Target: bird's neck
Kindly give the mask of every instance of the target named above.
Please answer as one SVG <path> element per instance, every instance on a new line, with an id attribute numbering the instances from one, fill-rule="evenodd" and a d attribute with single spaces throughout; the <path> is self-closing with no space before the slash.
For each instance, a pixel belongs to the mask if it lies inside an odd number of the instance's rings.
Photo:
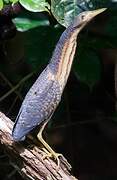
<path id="1" fill-rule="evenodd" d="M 67 81 L 71 68 L 75 52 L 76 48 L 77 42 L 76 43 L 78 32 L 79 34 L 80 29 L 76 28 L 73 28 L 73 26 L 69 26 L 63 33 L 60 38 L 57 44 L 53 54 L 52 58 L 50 62 L 50 67 L 55 74 L 56 77 L 62 88 L 63 89 Z"/>

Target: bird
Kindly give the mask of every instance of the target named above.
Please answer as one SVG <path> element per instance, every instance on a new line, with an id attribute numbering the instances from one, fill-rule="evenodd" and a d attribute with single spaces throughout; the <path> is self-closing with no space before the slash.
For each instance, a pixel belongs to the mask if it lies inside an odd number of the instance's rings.
<path id="1" fill-rule="evenodd" d="M 39 140 L 47 151 L 49 157 L 49 155 L 54 158 L 57 162 L 59 165 L 59 157 L 61 154 L 55 152 L 47 143 L 43 138 L 42 134 L 45 127 L 55 111 L 61 99 L 63 91 L 68 79 L 71 69 L 76 49 L 77 43 L 77 37 L 80 32 L 83 28 L 85 26 L 97 15 L 101 13 L 107 9 L 105 8 L 101 8 L 103 9 L 99 9 L 91 11 L 85 11 L 76 16 L 74 20 L 65 30 L 62 34 L 56 46 L 54 51 L 52 57 L 46 67 L 39 76 L 26 95 L 23 101 L 13 127 L 12 134 L 13 140 L 16 142 L 20 141 L 24 141 L 26 136 L 35 128 L 39 125 L 41 126 L 37 135 L 38 140 Z"/>

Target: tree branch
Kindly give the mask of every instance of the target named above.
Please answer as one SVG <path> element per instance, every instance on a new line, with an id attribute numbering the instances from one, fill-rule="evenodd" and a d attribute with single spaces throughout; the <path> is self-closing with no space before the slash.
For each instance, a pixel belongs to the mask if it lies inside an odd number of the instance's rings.
<path id="1" fill-rule="evenodd" d="M 25 179 L 44 180 L 77 180 L 76 178 L 71 175 L 69 171 L 70 171 L 71 167 L 70 165 L 64 157 L 60 159 L 61 163 L 60 167 L 58 170 L 56 164 L 53 159 L 47 158 L 49 159 L 43 159 L 43 156 L 46 154 L 40 148 L 35 146 L 32 148 L 28 148 L 23 145 L 25 143 L 14 143 L 11 136 L 12 126 L 13 128 L 13 122 L 2 113 L 0 111 L 0 141 L 5 150 L 6 154 L 10 157 L 11 163 Z"/>

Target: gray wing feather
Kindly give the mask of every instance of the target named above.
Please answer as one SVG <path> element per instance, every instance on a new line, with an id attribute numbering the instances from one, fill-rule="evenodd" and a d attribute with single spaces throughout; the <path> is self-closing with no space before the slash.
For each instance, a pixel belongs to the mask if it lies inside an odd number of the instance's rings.
<path id="1" fill-rule="evenodd" d="M 57 81 L 52 80 L 48 80 L 48 76 L 47 75 L 50 71 L 51 70 L 47 67 L 41 74 L 31 88 L 27 94 L 23 102 L 17 117 L 16 120 L 13 130 L 12 134 L 14 139 L 15 140 L 19 141 L 20 140 L 26 135 L 34 128 L 38 125 L 45 120 L 49 118 L 49 117 L 55 109 L 61 98 L 60 88 L 58 83 L 57 82 Z"/>

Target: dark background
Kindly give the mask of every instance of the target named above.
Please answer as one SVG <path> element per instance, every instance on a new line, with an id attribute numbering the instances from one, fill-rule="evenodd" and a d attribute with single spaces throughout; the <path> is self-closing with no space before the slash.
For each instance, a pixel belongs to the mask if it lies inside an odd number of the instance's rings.
<path id="1" fill-rule="evenodd" d="M 116 24 L 117 16 L 116 9 L 113 8 L 99 16 L 82 31 L 78 39 L 78 45 L 72 70 L 66 87 L 64 91 L 60 105 L 46 128 L 46 137 L 49 143 L 56 151 L 61 153 L 66 157 L 73 167 L 72 170 L 73 174 L 81 180 L 100 180 L 102 179 L 117 180 L 117 127 L 116 104 L 116 73 L 117 51 L 117 28 Z M 55 28 L 57 22 L 52 16 L 49 21 L 51 22 L 49 26 L 44 26 L 32 29 L 26 32 L 18 32 L 15 26 L 11 20 L 14 15 L 1 15 L 0 18 L 0 109 L 3 113 L 14 121 L 16 117 L 24 97 L 26 93 L 48 62 L 51 57 L 52 52 L 60 36 L 64 29 L 61 25 Z M 5 153 L 2 145 L 0 148 L 0 179 L 5 180 L 10 180 L 21 179 L 21 177 L 10 164 L 10 160 Z M 6 95 L 12 88 L 20 82 L 22 81 L 16 91 L 7 96 Z M 42 13 L 41 17 L 47 17 L 47 13 Z M 30 74 L 29 78 L 26 76 Z"/>

